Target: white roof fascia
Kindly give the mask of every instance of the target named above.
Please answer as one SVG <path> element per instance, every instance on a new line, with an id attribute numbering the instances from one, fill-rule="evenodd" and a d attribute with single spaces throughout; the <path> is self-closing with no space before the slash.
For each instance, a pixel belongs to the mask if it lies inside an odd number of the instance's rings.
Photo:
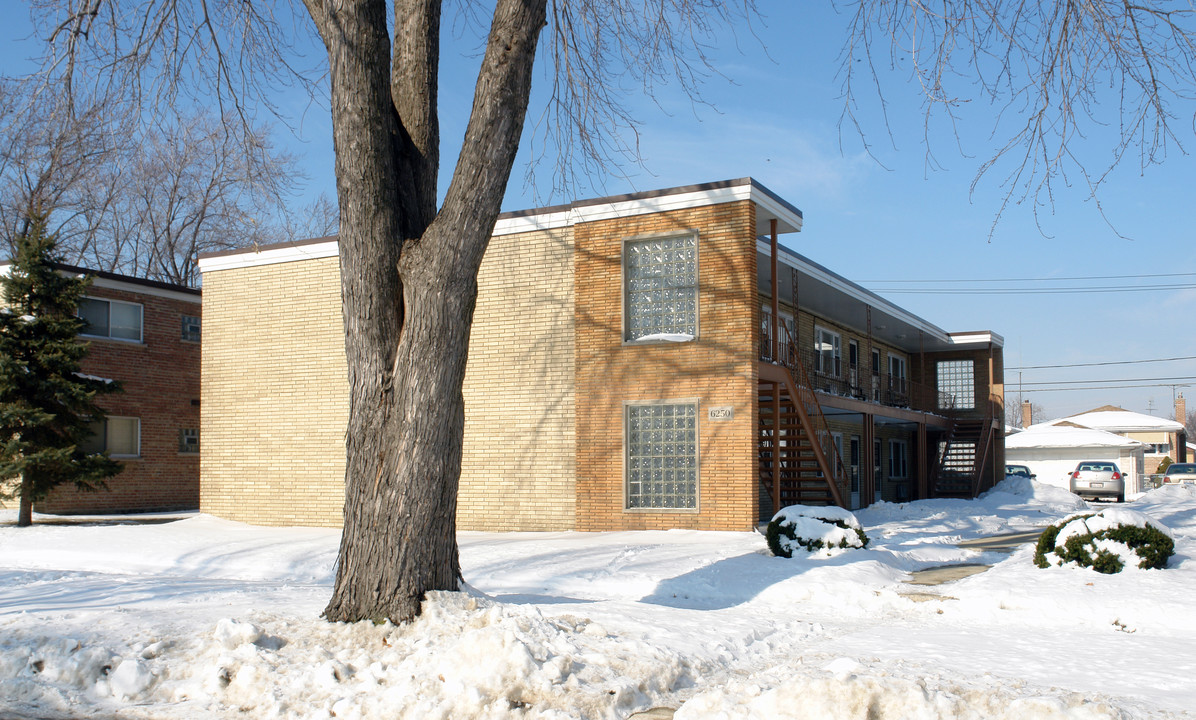
<path id="1" fill-rule="evenodd" d="M 1003 347 L 1003 337 L 995 333 L 988 331 L 980 332 L 948 333 L 951 343 L 956 345 L 965 344 L 986 344 L 991 343 L 997 346 Z"/>
<path id="2" fill-rule="evenodd" d="M 753 184 L 748 186 L 751 192 L 749 199 L 756 203 L 757 207 L 776 217 L 781 222 L 778 224 L 787 224 L 795 229 L 791 232 L 801 231 L 803 224 L 803 216 L 794 213 L 782 203 L 777 202 L 775 198 L 761 190 Z M 768 229 L 757 227 L 757 233 L 765 233 Z"/>
<path id="3" fill-rule="evenodd" d="M 198 263 L 201 273 L 223 270 L 246 268 L 297 261 L 333 257 L 338 257 L 338 244 L 335 239 L 325 242 L 270 248 L 257 251 L 248 250 L 237 254 L 201 258 Z"/>
<path id="4" fill-rule="evenodd" d="M 928 336 L 946 343 L 951 342 L 951 335 L 923 319 L 876 296 L 865 293 L 857 286 L 819 268 L 805 263 L 785 253 L 779 253 L 778 262 L 801 271 L 835 288 L 861 303 L 882 311 L 899 320 L 923 332 Z M 757 250 L 767 256 L 771 250 L 771 242 L 757 238 Z"/>
<path id="5" fill-rule="evenodd" d="M 800 230 L 803 219 L 750 182 L 740 185 L 674 194 L 656 196 L 596 204 L 587 204 L 563 210 L 557 209 L 541 213 L 498 219 L 494 229 L 493 236 L 565 227 L 580 223 L 702 207 L 744 200 L 754 201 L 758 208 L 776 216 L 784 225 Z"/>
<path id="6" fill-rule="evenodd" d="M 573 214 L 571 210 L 561 210 L 552 212 L 497 219 L 492 236 L 506 235 L 568 227 L 573 223 Z"/>

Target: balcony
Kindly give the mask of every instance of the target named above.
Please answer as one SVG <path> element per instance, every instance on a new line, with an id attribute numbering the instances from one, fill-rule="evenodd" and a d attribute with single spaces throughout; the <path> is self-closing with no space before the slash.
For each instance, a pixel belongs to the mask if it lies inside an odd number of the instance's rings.
<path id="1" fill-rule="evenodd" d="M 764 361 L 782 365 L 795 370 L 802 364 L 807 370 L 812 390 L 829 395 L 854 399 L 879 405 L 947 415 L 955 409 L 953 395 L 938 392 L 935 388 L 912 382 L 906 377 L 880 372 L 869 373 L 862 368 L 849 366 L 841 357 L 828 352 L 816 353 L 813 348 L 803 349 L 794 342 L 792 329 L 785 323 L 779 323 L 777 328 L 779 335 L 774 358 L 772 338 L 772 326 L 770 314 L 766 313 L 762 316 L 759 346 L 759 358 Z"/>

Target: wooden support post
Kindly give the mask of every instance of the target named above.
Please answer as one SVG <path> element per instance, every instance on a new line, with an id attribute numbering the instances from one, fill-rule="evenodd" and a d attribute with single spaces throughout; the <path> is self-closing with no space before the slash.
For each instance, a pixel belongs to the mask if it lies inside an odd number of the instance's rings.
<path id="1" fill-rule="evenodd" d="M 777 219 L 770 219 L 770 260 L 771 302 L 772 315 L 771 320 L 771 358 L 773 362 L 778 362 L 781 357 L 778 352 L 779 302 L 778 271 L 778 240 Z"/>
<path id="2" fill-rule="evenodd" d="M 875 486 L 876 482 L 874 460 L 874 445 L 875 431 L 874 416 L 870 414 L 862 414 L 861 429 L 863 448 L 861 448 L 861 462 L 860 507 L 868 507 L 875 501 Z"/>
<path id="3" fill-rule="evenodd" d="M 917 480 L 914 500 L 929 498 L 929 469 L 927 460 L 928 456 L 928 438 L 926 422 L 918 422 L 917 427 L 917 461 L 918 467 L 916 476 Z"/>

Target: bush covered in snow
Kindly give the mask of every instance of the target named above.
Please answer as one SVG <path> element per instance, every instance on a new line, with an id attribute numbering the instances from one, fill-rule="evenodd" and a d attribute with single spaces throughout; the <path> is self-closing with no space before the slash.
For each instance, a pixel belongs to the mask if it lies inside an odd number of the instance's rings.
<path id="1" fill-rule="evenodd" d="M 796 549 L 801 548 L 811 552 L 823 549 L 842 548 L 862 548 L 867 546 L 868 539 L 856 517 L 850 512 L 836 506 L 817 507 L 793 505 L 781 509 L 773 518 L 767 528 L 766 537 L 770 549 L 776 556 L 790 558 Z"/>
<path id="2" fill-rule="evenodd" d="M 1035 563 L 1042 568 L 1072 563 L 1082 567 L 1090 567 L 1100 573 L 1111 574 L 1119 572 L 1129 563 L 1144 569 L 1148 568 L 1163 569 L 1174 552 L 1174 541 L 1168 528 L 1143 513 L 1121 508 L 1112 508 L 1097 513 L 1072 516 L 1046 529 L 1040 537 L 1035 551 Z"/>

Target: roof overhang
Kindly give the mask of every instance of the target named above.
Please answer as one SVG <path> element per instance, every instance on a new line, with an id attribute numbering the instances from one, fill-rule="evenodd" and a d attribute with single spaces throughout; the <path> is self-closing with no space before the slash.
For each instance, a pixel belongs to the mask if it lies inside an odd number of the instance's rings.
<path id="1" fill-rule="evenodd" d="M 778 264 L 798 272 L 797 305 L 817 315 L 835 318 L 836 322 L 909 353 L 983 349 L 991 346 L 1003 347 L 1003 337 L 989 331 L 949 333 L 785 246 L 779 245 Z M 764 238 L 758 238 L 757 251 L 767 258 L 770 254 L 771 242 Z M 767 278 L 768 268 L 763 266 L 760 270 L 762 280 Z"/>

